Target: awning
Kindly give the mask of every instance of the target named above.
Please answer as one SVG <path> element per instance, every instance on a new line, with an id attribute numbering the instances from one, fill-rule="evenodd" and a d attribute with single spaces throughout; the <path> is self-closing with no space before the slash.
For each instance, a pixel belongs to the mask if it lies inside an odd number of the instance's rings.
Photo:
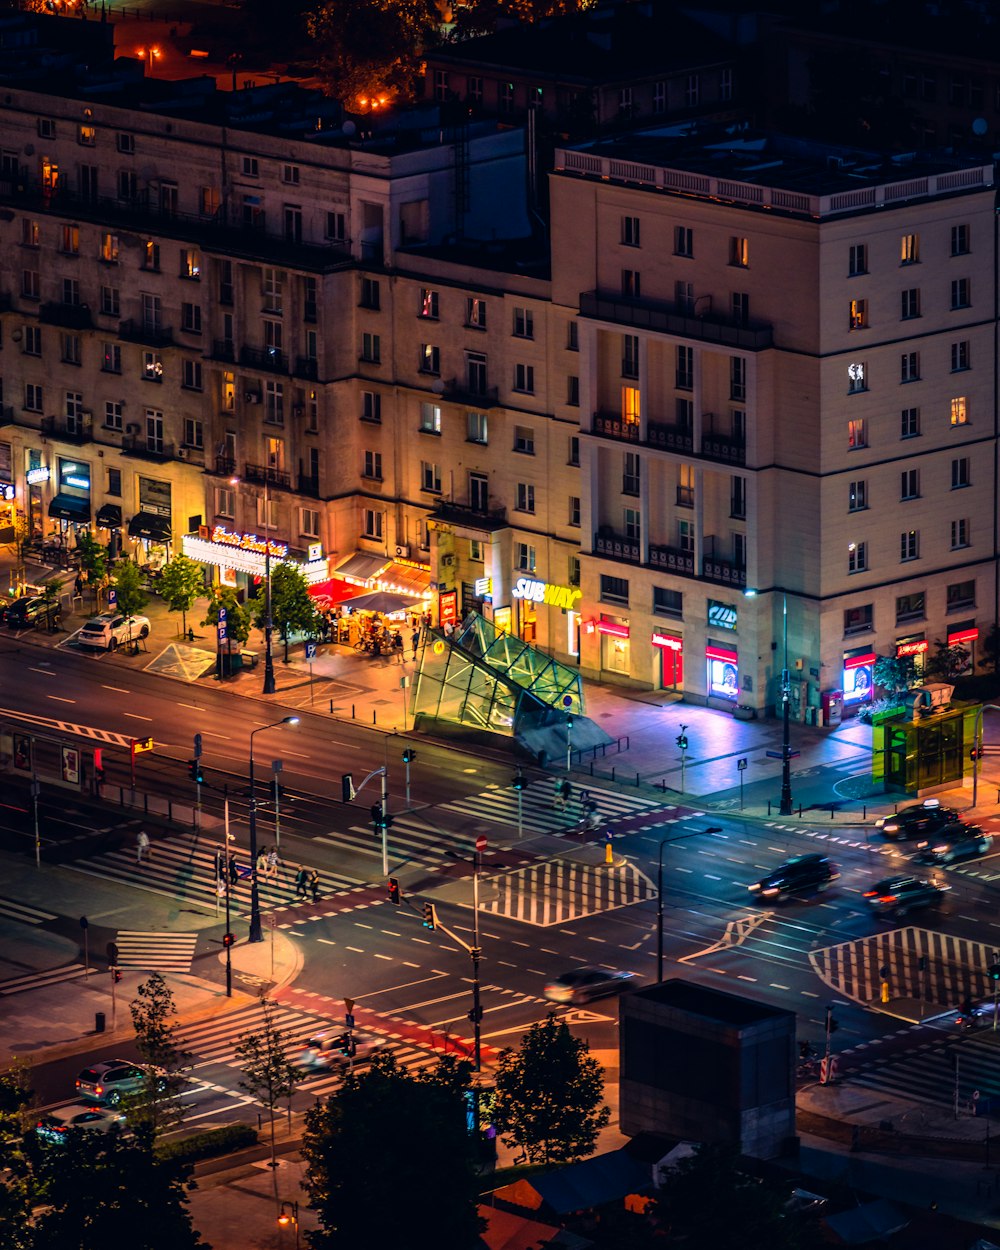
<path id="1" fill-rule="evenodd" d="M 364 588 L 336 579 L 331 579 L 307 586 L 308 592 L 315 601 L 318 609 L 322 612 L 329 610 L 338 604 L 349 600 L 354 596 L 364 593 Z"/>
<path id="2" fill-rule="evenodd" d="M 386 586 L 393 592 L 423 596 L 429 591 L 430 579 L 430 570 L 394 562 L 380 576 L 378 580 Z"/>
<path id="3" fill-rule="evenodd" d="M 364 552 L 356 551 L 339 564 L 334 570 L 334 577 L 345 578 L 349 577 L 362 582 L 376 577 L 381 571 L 389 566 L 391 562 L 387 557 Z"/>
<path id="4" fill-rule="evenodd" d="M 122 528 L 122 511 L 120 505 L 110 504 L 105 504 L 98 511 L 96 515 L 96 526 L 104 528 L 113 529 Z"/>
<path id="5" fill-rule="evenodd" d="M 390 614 L 422 606 L 421 601 L 415 597 L 378 591 L 354 597 L 348 601 L 352 611 L 366 611 Z"/>
<path id="6" fill-rule="evenodd" d="M 74 522 L 81 523 L 90 522 L 90 499 L 63 494 L 58 494 L 49 502 L 48 515 L 53 518 L 65 519 Z"/>
<path id="7" fill-rule="evenodd" d="M 131 518 L 128 524 L 128 533 L 130 537 L 145 539 L 161 542 L 169 542 L 171 538 L 171 527 L 169 519 L 149 512 L 140 512 Z"/>

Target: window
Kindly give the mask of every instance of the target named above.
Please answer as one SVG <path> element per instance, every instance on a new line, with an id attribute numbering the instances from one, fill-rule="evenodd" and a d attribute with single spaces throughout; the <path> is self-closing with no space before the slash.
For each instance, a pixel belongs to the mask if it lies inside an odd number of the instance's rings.
<path id="1" fill-rule="evenodd" d="M 688 74 L 685 87 L 685 103 L 687 108 L 693 108 L 698 106 L 700 97 L 700 76 L 697 74 Z"/>
<path id="2" fill-rule="evenodd" d="M 520 453 L 530 455 L 535 455 L 534 431 L 531 427 L 515 426 L 514 451 Z"/>
<path id="3" fill-rule="evenodd" d="M 371 450 L 364 450 L 364 461 L 363 476 L 367 478 L 381 481 L 383 476 L 382 471 L 382 453 Z"/>
<path id="4" fill-rule="evenodd" d="M 325 237 L 329 240 L 341 242 L 346 241 L 346 213 L 328 210 L 325 217 Z"/>
<path id="5" fill-rule="evenodd" d="M 467 415 L 467 441 L 486 445 L 488 441 L 488 427 L 487 414 L 483 412 L 469 411 Z"/>
<path id="6" fill-rule="evenodd" d="M 950 306 L 952 310 L 969 308 L 971 304 L 970 285 L 970 280 L 966 278 L 951 281 L 951 302 Z"/>
<path id="7" fill-rule="evenodd" d="M 719 85 L 719 97 L 720 101 L 727 102 L 732 100 L 733 96 L 733 72 L 731 68 L 725 67 L 720 70 Z"/>
<path id="8" fill-rule="evenodd" d="M 535 509 L 535 492 L 534 485 L 523 483 L 516 483 L 516 509 L 521 512 L 534 513 Z"/>
<path id="9" fill-rule="evenodd" d="M 161 383 L 163 376 L 163 365 L 161 353 L 152 351 L 143 351 L 142 376 L 145 380 Z"/>
<path id="10" fill-rule="evenodd" d="M 505 113 L 512 113 L 514 105 L 514 84 L 510 82 L 501 82 L 499 98 L 499 104 L 500 112 Z"/>
<path id="11" fill-rule="evenodd" d="M 873 629 L 873 606 L 869 604 L 844 610 L 844 635 L 848 636 L 868 632 Z"/>
<path id="12" fill-rule="evenodd" d="M 641 276 L 638 271 L 624 268 L 621 272 L 621 293 L 623 298 L 630 299 L 637 299 L 641 298 Z"/>
<path id="13" fill-rule="evenodd" d="M 257 158 L 243 155 L 241 163 L 242 172 L 243 176 L 248 177 L 255 178 L 259 177 L 259 166 Z"/>
<path id="14" fill-rule="evenodd" d="M 121 487 L 122 478 L 120 469 L 108 467 L 107 472 L 107 486 L 106 493 L 110 496 L 121 497 L 122 492 Z"/>
<path id="15" fill-rule="evenodd" d="M 868 566 L 867 559 L 867 544 L 863 542 L 856 543 L 852 542 L 848 544 L 848 568 L 849 574 L 866 570 Z"/>
<path id="16" fill-rule="evenodd" d="M 900 383 L 904 384 L 920 380 L 920 353 L 915 351 L 902 354 L 900 360 Z"/>
<path id="17" fill-rule="evenodd" d="M 516 566 L 519 571 L 528 571 L 532 572 L 536 571 L 537 566 L 536 559 L 536 550 L 534 546 L 526 543 L 518 542 L 516 545 Z"/>
<path id="18" fill-rule="evenodd" d="M 949 585 L 946 592 L 946 611 L 950 613 L 957 610 L 974 607 L 976 603 L 975 580 L 971 579 L 960 583 Z"/>
<path id="19" fill-rule="evenodd" d="M 202 306 L 191 303 L 183 302 L 181 308 L 181 320 L 182 330 L 188 333 L 201 334 L 202 330 Z"/>
<path id="20" fill-rule="evenodd" d="M 529 365 L 519 364 L 515 364 L 514 369 L 514 384 L 513 388 L 516 392 L 534 394 L 534 367 Z"/>
<path id="21" fill-rule="evenodd" d="M 118 152 L 125 154 L 134 154 L 135 148 L 134 136 L 130 133 L 124 132 L 118 132 L 116 135 L 116 148 Z"/>
<path id="22" fill-rule="evenodd" d="M 856 480 L 849 483 L 849 511 L 853 512 L 867 509 L 868 505 L 867 498 L 867 484 L 866 480 Z"/>
<path id="23" fill-rule="evenodd" d="M 635 379 L 639 378 L 639 339 L 637 335 L 626 334 L 622 335 L 622 356 L 621 377 Z"/>
<path id="24" fill-rule="evenodd" d="M 748 325 L 750 318 L 749 294 L 744 292 L 731 292 L 731 313 L 733 321 L 739 325 Z"/>
<path id="25" fill-rule="evenodd" d="M 625 537 L 630 541 L 636 543 L 641 542 L 641 515 L 638 509 L 627 507 L 623 511 L 623 525 Z"/>
<path id="26" fill-rule="evenodd" d="M 580 397 L 579 376 L 571 375 L 567 377 L 567 397 L 566 402 L 568 406 L 578 407 L 580 403 Z"/>
<path id="27" fill-rule="evenodd" d="M 868 251 L 867 244 L 856 244 L 849 247 L 849 259 L 848 276 L 854 276 L 868 274 Z"/>
<path id="28" fill-rule="evenodd" d="M 920 317 L 920 292 L 919 288 L 911 288 L 901 291 L 901 319 L 906 320 Z"/>
<path id="29" fill-rule="evenodd" d="M 901 563 L 919 558 L 919 530 L 909 530 L 901 533 L 900 538 L 900 557 Z"/>
<path id="30" fill-rule="evenodd" d="M 970 228 L 968 224 L 962 224 L 951 227 L 951 255 L 954 257 L 968 254 L 970 250 Z"/>
<path id="31" fill-rule="evenodd" d="M 121 346 L 111 342 L 104 342 L 102 346 L 102 371 L 114 374 L 121 374 L 122 370 Z"/>
<path id="32" fill-rule="evenodd" d="M 421 318 L 436 320 L 439 318 L 439 296 L 437 290 L 422 288 L 418 313 Z"/>
<path id="33" fill-rule="evenodd" d="M 152 334 L 159 334 L 162 330 L 163 323 L 162 318 L 162 302 L 160 297 L 151 293 L 142 292 L 141 297 L 142 323 L 144 332 Z"/>
<path id="34" fill-rule="evenodd" d="M 362 336 L 361 358 L 363 362 L 378 364 L 380 363 L 380 335 L 364 332 Z"/>
<path id="35" fill-rule="evenodd" d="M 739 402 L 745 401 L 747 396 L 746 369 L 746 360 L 741 357 L 731 357 L 730 362 L 730 399 Z"/>
<path id="36" fill-rule="evenodd" d="M 926 612 L 925 605 L 925 595 L 923 591 L 897 597 L 896 602 L 896 624 L 902 624 L 925 619 Z"/>
<path id="37" fill-rule="evenodd" d="M 120 245 L 118 235 L 106 232 L 102 235 L 101 252 L 101 260 L 108 264 L 117 264 L 119 260 Z"/>
<path id="38" fill-rule="evenodd" d="M 971 545 L 970 534 L 970 522 L 969 517 L 951 521 L 951 538 L 950 545 L 952 550 L 965 548 Z"/>
<path id="39" fill-rule="evenodd" d="M 901 237 L 900 254 L 900 263 L 904 265 L 918 263 L 919 261 L 919 236 L 915 234 L 906 234 Z"/>
<path id="40" fill-rule="evenodd" d="M 628 495 L 639 495 L 641 490 L 641 462 L 638 453 L 626 452 L 623 457 L 622 493 Z M 681 471 L 690 467 L 682 465 Z"/>
<path id="41" fill-rule="evenodd" d="M 263 268 L 261 293 L 262 301 L 262 311 L 281 315 L 283 308 L 283 302 L 284 272 L 270 267 Z"/>
<path id="42" fill-rule="evenodd" d="M 571 527 L 579 527 L 581 522 L 581 502 L 580 497 L 576 496 L 569 496 L 568 523 Z"/>
<path id="43" fill-rule="evenodd" d="M 40 357 L 42 353 L 42 332 L 40 327 L 27 325 L 23 329 L 23 354 L 33 356 Z"/>
<path id="44" fill-rule="evenodd" d="M 747 269 L 749 265 L 749 242 L 747 237 L 731 236 L 729 246 L 729 265 Z"/>
<path id="45" fill-rule="evenodd" d="M 530 309 L 517 307 L 513 312 L 513 336 L 530 339 L 534 338 L 533 325 L 533 314 Z"/>
<path id="46" fill-rule="evenodd" d="M 855 330 L 868 327 L 868 306 L 866 300 L 856 299 L 850 300 L 849 313 L 849 330 Z"/>
<path id="47" fill-rule="evenodd" d="M 679 280 L 674 283 L 674 297 L 677 312 L 682 315 L 693 315 L 695 303 L 694 292 L 694 286 L 692 282 Z"/>
<path id="48" fill-rule="evenodd" d="M 902 409 L 901 414 L 900 437 L 905 439 L 918 436 L 920 432 L 920 409 L 915 407 Z"/>
<path id="49" fill-rule="evenodd" d="M 655 114 L 662 114 L 666 112 L 667 108 L 667 84 L 663 81 L 659 81 L 654 84 L 653 110 Z"/>
<path id="50" fill-rule="evenodd" d="M 302 507 L 298 509 L 299 515 L 299 532 L 303 537 L 312 538 L 318 538 L 320 531 L 320 515 L 318 510 Z"/>
<path id="51" fill-rule="evenodd" d="M 123 427 L 123 410 L 124 406 L 121 401 L 105 401 L 104 412 L 104 424 L 106 428 L 112 431 L 121 432 Z"/>
<path id="52" fill-rule="evenodd" d="M 194 418 L 185 418 L 183 426 L 183 445 L 188 448 L 203 449 L 204 445 L 204 427 L 202 421 Z"/>
<path id="53" fill-rule="evenodd" d="M 21 293 L 24 298 L 35 300 L 40 299 L 40 277 L 38 271 L 28 270 L 23 270 L 21 277 Z"/>
<path id="54" fill-rule="evenodd" d="M 848 367 L 848 393 L 851 394 L 862 392 L 867 390 L 867 374 L 866 365 L 862 362 L 851 362 Z"/>
<path id="55" fill-rule="evenodd" d="M 633 112 L 633 95 L 631 87 L 624 87 L 619 89 L 618 96 L 618 114 L 622 117 L 631 117 Z"/>
<path id="56" fill-rule="evenodd" d="M 56 136 L 56 129 L 55 120 L 48 118 L 38 118 L 38 131 L 39 137 L 46 139 L 54 139 Z"/>
<path id="57" fill-rule="evenodd" d="M 907 501 L 916 499 L 920 497 L 919 482 L 919 470 L 914 468 L 901 471 L 901 478 L 900 497 L 902 501 Z"/>
<path id="58" fill-rule="evenodd" d="M 440 493 L 441 489 L 441 471 L 439 465 L 431 462 L 421 461 L 421 488 L 425 491 Z"/>
<path id="59" fill-rule="evenodd" d="M 653 586 L 653 614 L 678 619 L 683 619 L 683 597 L 682 592 L 663 587 Z"/>
<path id="60" fill-rule="evenodd" d="M 434 94 L 434 99 L 438 101 L 446 101 L 449 97 L 449 75 L 446 70 L 436 69 L 433 76 Z"/>
<path id="61" fill-rule="evenodd" d="M 630 427 L 638 427 L 641 419 L 641 394 L 639 389 L 633 386 L 623 385 L 621 389 L 621 417 L 624 424 Z"/>
<path id="62" fill-rule="evenodd" d="M 61 337 L 61 358 L 64 363 L 79 366 L 82 362 L 81 340 L 78 335 L 63 333 Z"/>
<path id="63" fill-rule="evenodd" d="M 160 249 L 158 244 L 152 240 L 146 240 L 143 245 L 142 268 L 148 271 L 160 272 Z"/>
<path id="64" fill-rule="evenodd" d="M 466 383 L 468 391 L 475 395 L 485 395 L 488 391 L 487 358 L 485 354 L 476 352 L 465 352 L 466 374 Z"/>
<path id="65" fill-rule="evenodd" d="M 486 513 L 489 508 L 489 480 L 486 474 L 471 471 L 468 476 L 468 496 L 470 508 L 477 512 Z"/>
<path id="66" fill-rule="evenodd" d="M 573 466 L 579 466 L 580 462 L 579 452 L 580 450 L 580 442 L 579 437 L 574 435 L 569 437 L 568 442 L 568 457 L 567 464 Z"/>
<path id="67" fill-rule="evenodd" d="M 675 363 L 675 385 L 677 389 L 689 390 L 693 389 L 694 357 L 694 348 L 685 346 L 678 346 L 676 350 Z"/>
<path id="68" fill-rule="evenodd" d="M 67 305 L 79 306 L 81 302 L 79 281 L 74 278 L 63 278 L 61 286 L 62 292 L 62 302 Z"/>
<path id="69" fill-rule="evenodd" d="M 693 521 L 683 520 L 678 520 L 678 546 L 682 551 L 693 555 L 695 551 L 696 529 Z"/>
<path id="70" fill-rule="evenodd" d="M 363 512 L 363 536 L 372 539 L 382 540 L 383 534 L 383 512 L 365 508 Z"/>
<path id="71" fill-rule="evenodd" d="M 466 325 L 471 328 L 485 330 L 487 324 L 486 301 L 480 298 L 468 297 L 466 301 Z"/>
<path id="72" fill-rule="evenodd" d="M 640 247 L 640 219 L 636 216 L 622 215 L 621 220 L 621 241 L 624 246 Z"/>
<path id="73" fill-rule="evenodd" d="M 852 450 L 867 447 L 868 443 L 867 430 L 867 421 L 863 418 L 859 418 L 848 421 L 848 449 Z"/>
<path id="74" fill-rule="evenodd" d="M 472 103 L 481 104 L 483 99 L 483 80 L 481 76 L 469 76 L 467 79 L 467 97 Z"/>
<path id="75" fill-rule="evenodd" d="M 629 580 L 602 574 L 600 578 L 600 601 L 627 605 L 629 601 Z"/>
<path id="76" fill-rule="evenodd" d="M 361 284 L 360 306 L 367 309 L 376 310 L 380 309 L 380 285 L 378 280 L 368 277 L 362 277 Z"/>
<path id="77" fill-rule="evenodd" d="M 184 359 L 182 363 L 182 388 L 197 391 L 203 391 L 203 370 L 201 360 Z"/>
<path id="78" fill-rule="evenodd" d="M 693 258 L 693 232 L 691 228 L 676 226 L 674 229 L 674 254 L 678 256 L 689 258 Z"/>
<path id="79" fill-rule="evenodd" d="M 214 187 L 200 187 L 199 192 L 199 208 L 202 216 L 210 218 L 218 216 L 221 205 L 221 195 L 219 189 Z"/>
<path id="80" fill-rule="evenodd" d="M 746 479 L 739 475 L 734 475 L 731 479 L 730 504 L 730 517 L 734 519 L 746 519 Z"/>
<path id="81" fill-rule="evenodd" d="M 961 457 L 951 460 L 951 490 L 968 487 L 971 483 L 971 457 Z"/>
<path id="82" fill-rule="evenodd" d="M 26 218 L 22 220 L 21 243 L 23 247 L 37 249 L 40 245 L 40 227 L 37 220 Z"/>
<path id="83" fill-rule="evenodd" d="M 440 375 L 440 347 L 429 344 L 421 344 L 419 358 L 419 372 L 427 374 Z"/>
<path id="84" fill-rule="evenodd" d="M 79 424 L 83 418 L 83 396 L 80 392 L 66 391 L 64 395 L 64 412 L 73 428 L 78 428 Z"/>
<path id="85" fill-rule="evenodd" d="M 966 340 L 951 344 L 951 371 L 955 372 L 967 370 L 971 367 L 970 360 L 970 342 Z"/>
<path id="86" fill-rule="evenodd" d="M 420 412 L 420 423 L 419 428 L 421 432 L 441 435 L 441 407 L 431 402 L 422 402 Z"/>
<path id="87" fill-rule="evenodd" d="M 24 408 L 29 411 L 35 411 L 39 412 L 43 411 L 44 399 L 43 389 L 41 385 L 26 383 L 24 390 Z"/>
<path id="88" fill-rule="evenodd" d="M 75 225 L 65 224 L 61 226 L 60 249 L 64 254 L 71 255 L 75 255 L 79 254 L 79 228 Z"/>
<path id="89" fill-rule="evenodd" d="M 122 201 L 133 201 L 137 199 L 138 189 L 137 174 L 131 170 L 119 170 L 117 177 L 117 189 L 118 199 Z"/>
<path id="90" fill-rule="evenodd" d="M 968 423 L 967 402 L 966 397 L 956 397 L 951 399 L 950 408 L 950 425 L 955 426 L 964 425 Z"/>

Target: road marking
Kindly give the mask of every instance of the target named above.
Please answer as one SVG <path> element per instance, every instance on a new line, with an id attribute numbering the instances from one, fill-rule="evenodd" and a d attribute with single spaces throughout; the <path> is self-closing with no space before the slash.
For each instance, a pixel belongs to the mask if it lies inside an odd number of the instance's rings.
<path id="1" fill-rule="evenodd" d="M 819 998 L 819 994 L 806 991 L 799 992 L 804 996 L 815 998 Z"/>
<path id="2" fill-rule="evenodd" d="M 132 693 L 128 689 L 124 688 L 115 687 L 106 685 L 102 685 L 101 688 L 115 692 L 124 693 Z M 180 705 L 183 706 L 190 706 L 188 705 Z"/>
<path id="3" fill-rule="evenodd" d="M 386 930 L 381 930 L 382 934 L 389 936 L 398 937 L 402 936 L 400 933 L 392 931 Z"/>
<path id="4" fill-rule="evenodd" d="M 413 963 L 409 961 L 402 961 L 404 966 L 416 969 L 421 966 Z"/>
<path id="5" fill-rule="evenodd" d="M 382 954 L 375 952 L 375 958 L 380 959 L 391 962 L 393 961 L 392 957 Z"/>
<path id="6" fill-rule="evenodd" d="M 355 926 L 358 927 L 369 930 L 374 930 L 374 926 L 355 921 Z"/>
<path id="7" fill-rule="evenodd" d="M 338 944 L 336 942 L 328 939 L 318 938 L 317 942 L 325 944 L 334 945 Z M 294 934 L 294 936 L 305 936 L 298 934 Z"/>
<path id="8" fill-rule="evenodd" d="M 56 701 L 60 701 L 69 704 L 74 704 L 76 700 L 64 698 L 58 696 L 48 695 L 47 698 Z"/>
<path id="9" fill-rule="evenodd" d="M 787 991 L 791 988 L 787 985 L 783 985 L 778 983 L 770 983 L 770 988 L 776 988 Z"/>
<path id="10" fill-rule="evenodd" d="M 346 949 L 355 953 L 364 953 L 363 949 L 359 948 L 355 948 L 351 946 L 347 946 Z"/>
<path id="11" fill-rule="evenodd" d="M 37 673 L 41 673 L 45 675 L 54 676 L 56 675 L 55 671 L 49 668 L 45 668 L 31 667 L 30 670 Z"/>
<path id="12" fill-rule="evenodd" d="M 203 735 L 228 741 L 231 740 L 230 736 L 216 733 L 209 731 L 202 731 Z"/>
<path id="13" fill-rule="evenodd" d="M 148 722 L 152 722 L 153 718 L 139 714 L 127 713 L 122 713 L 125 718 L 137 719 Z"/>

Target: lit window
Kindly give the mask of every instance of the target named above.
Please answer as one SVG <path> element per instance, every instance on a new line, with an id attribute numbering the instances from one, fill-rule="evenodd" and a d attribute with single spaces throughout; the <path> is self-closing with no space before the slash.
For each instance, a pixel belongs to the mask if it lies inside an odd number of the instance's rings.
<path id="1" fill-rule="evenodd" d="M 967 423 L 968 419 L 967 410 L 967 400 L 965 396 L 952 398 L 950 405 L 950 424 L 953 426 L 963 425 Z"/>
<path id="2" fill-rule="evenodd" d="M 900 260 L 901 264 L 911 264 L 919 262 L 919 236 L 915 234 L 906 234 L 901 237 L 900 256 Z"/>
<path id="3" fill-rule="evenodd" d="M 868 327 L 868 310 L 867 301 L 862 299 L 855 299 L 850 301 L 849 320 L 849 329 L 854 330 Z"/>

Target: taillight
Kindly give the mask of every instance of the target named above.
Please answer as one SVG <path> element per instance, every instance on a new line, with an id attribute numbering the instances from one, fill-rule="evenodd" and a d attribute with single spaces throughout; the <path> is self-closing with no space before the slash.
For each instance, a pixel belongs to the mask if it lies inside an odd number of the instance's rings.
<path id="1" fill-rule="evenodd" d="M 867 898 L 871 898 L 878 897 L 878 892 L 874 890 L 868 890 L 863 893 L 863 897 Z"/>
<path id="2" fill-rule="evenodd" d="M 103 1096 L 104 1091 L 104 1087 L 98 1084 L 95 1088 L 95 1093 L 97 1097 Z"/>
<path id="3" fill-rule="evenodd" d="M 891 894 L 882 896 L 881 901 L 890 904 L 894 903 L 899 900 L 897 900 L 897 896 Z"/>

